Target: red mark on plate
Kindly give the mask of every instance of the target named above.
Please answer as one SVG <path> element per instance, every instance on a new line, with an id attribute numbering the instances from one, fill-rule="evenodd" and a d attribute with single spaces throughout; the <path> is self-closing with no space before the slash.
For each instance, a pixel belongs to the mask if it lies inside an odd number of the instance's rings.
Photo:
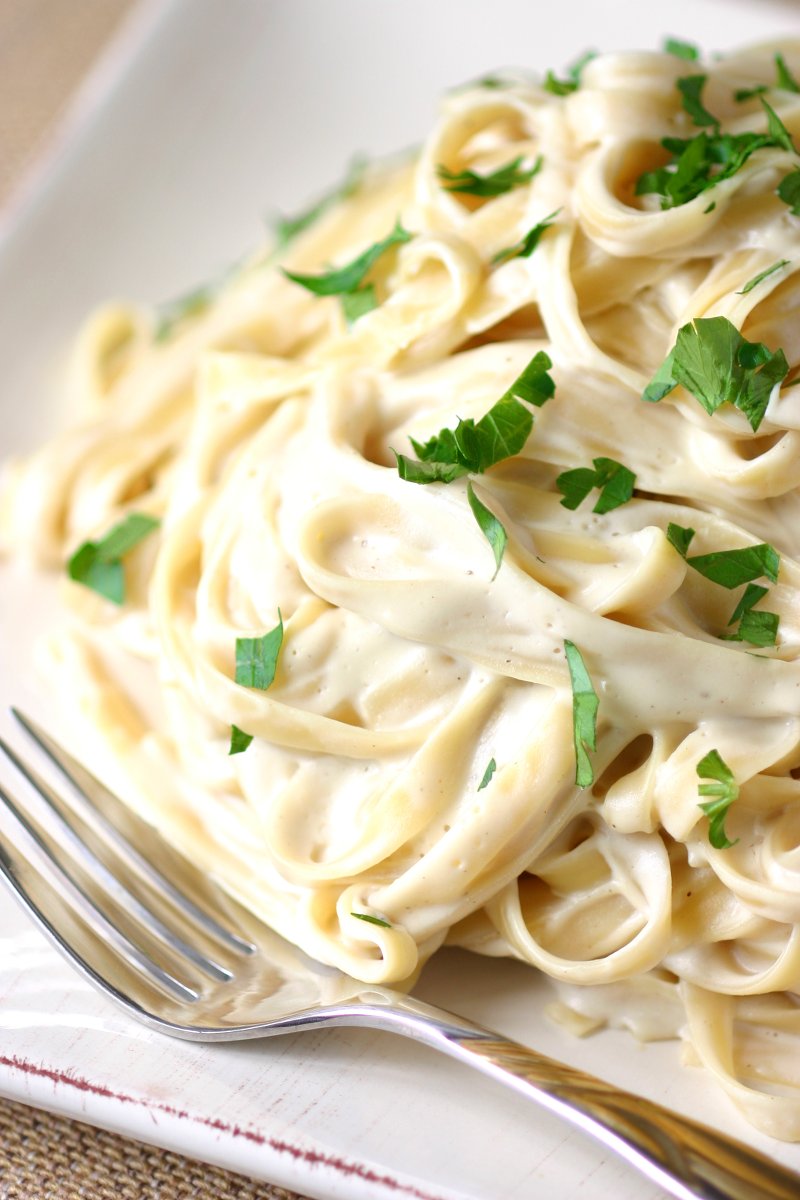
<path id="1" fill-rule="evenodd" d="M 348 1161 L 339 1157 L 299 1147 L 285 1141 L 269 1137 L 257 1131 L 226 1123 L 220 1119 L 196 1115 L 168 1104 L 130 1095 L 93 1082 L 71 1072 L 66 1072 L 33 1063 L 15 1056 L 0 1055 L 0 1065 L 35 1077 L 49 1079 L 55 1084 L 121 1103 L 135 1105 L 151 1111 L 155 1110 L 176 1119 L 188 1120 L 236 1138 L 243 1138 L 258 1145 L 268 1146 L 274 1151 L 313 1166 L 323 1166 L 350 1177 L 381 1185 L 394 1194 L 410 1196 L 418 1200 L 443 1200 L 430 1193 L 421 1191 L 412 1185 L 404 1184 L 387 1175 L 377 1173 L 365 1165 Z"/>

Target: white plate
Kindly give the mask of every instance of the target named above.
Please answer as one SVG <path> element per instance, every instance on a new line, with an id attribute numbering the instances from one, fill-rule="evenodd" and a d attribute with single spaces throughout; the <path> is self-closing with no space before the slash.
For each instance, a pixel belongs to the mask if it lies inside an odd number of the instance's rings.
<path id="1" fill-rule="evenodd" d="M 662 9 L 633 0 L 560 0 L 556 9 L 528 0 L 297 0 L 281 4 L 256 0 L 150 0 L 85 96 L 71 133 L 0 232 L 0 448 L 3 454 L 37 443 L 56 419 L 59 369 L 70 337 L 87 308 L 110 295 L 160 300 L 213 273 L 257 239 L 262 215 L 274 208 L 292 209 L 335 177 L 354 151 L 387 152 L 424 136 L 443 88 L 502 64 L 562 67 L 586 47 L 652 46 L 671 33 L 724 49 L 746 40 L 800 32 L 794 6 L 748 0 L 684 0 Z M 499 1087 L 413 1044 L 369 1031 L 338 1031 L 214 1048 L 169 1041 L 131 1023 L 75 976 L 3 894 L 0 911 L 0 1093 L 301 1191 L 313 1197 L 382 1200 L 510 1200 L 524 1197 L 653 1200 L 662 1193 L 547 1114 L 538 1114 Z M 753 1134 L 703 1073 L 680 1067 L 675 1045 L 640 1046 L 616 1033 L 575 1042 L 540 1016 L 545 987 L 526 967 L 450 954 L 431 965 L 419 993 L 613 1081 L 719 1126 L 800 1169 L 800 1152 Z M 0 728 L 9 733 L 6 705 L 13 700 L 47 713 L 46 684 L 32 675 L 31 646 L 52 605 L 51 587 L 18 565 L 0 570 Z"/>

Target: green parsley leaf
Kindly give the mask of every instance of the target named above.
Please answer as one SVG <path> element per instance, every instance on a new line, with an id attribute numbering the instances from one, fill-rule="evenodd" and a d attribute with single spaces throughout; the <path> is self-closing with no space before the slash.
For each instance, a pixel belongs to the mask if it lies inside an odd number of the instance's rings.
<path id="1" fill-rule="evenodd" d="M 492 264 L 498 264 L 517 257 L 529 257 L 538 245 L 542 235 L 551 225 L 562 209 L 558 209 L 532 227 L 526 235 L 517 242 L 495 254 L 491 260 Z"/>
<path id="2" fill-rule="evenodd" d="M 687 564 L 711 581 L 730 589 L 764 576 L 773 583 L 777 582 L 780 562 L 779 554 L 771 545 L 764 543 L 751 546 L 686 557 L 687 550 L 695 531 L 670 523 L 667 530 L 667 538 L 674 547 L 686 560 Z"/>
<path id="3" fill-rule="evenodd" d="M 765 94 L 771 89 L 766 85 L 757 85 L 752 87 L 737 89 L 734 93 L 734 98 L 736 102 L 742 102 Z"/>
<path id="4" fill-rule="evenodd" d="M 397 464 L 397 468 L 401 478 L 406 481 L 419 484 L 428 484 L 437 482 L 450 483 L 469 472 L 463 465 L 437 461 L 418 461 L 394 451 Z"/>
<path id="5" fill-rule="evenodd" d="M 785 266 L 789 265 L 790 260 L 784 259 L 776 262 L 749 280 L 737 294 L 743 295 L 748 293 L 760 283 L 767 278 Z"/>
<path id="6" fill-rule="evenodd" d="M 98 541 L 85 541 L 70 557 L 67 567 L 69 577 L 74 581 L 82 584 L 117 605 L 124 604 L 125 579 L 122 558 L 159 526 L 160 522 L 157 518 L 141 513 L 130 513 Z"/>
<path id="7" fill-rule="evenodd" d="M 763 610 L 755 610 L 745 613 L 740 622 L 736 639 L 755 645 L 763 647 L 776 645 L 780 619 L 779 614 Z"/>
<path id="8" fill-rule="evenodd" d="M 470 507 L 479 527 L 483 533 L 492 549 L 495 561 L 495 571 L 492 579 L 496 578 L 502 562 L 508 538 L 505 528 L 497 517 L 483 504 L 474 491 L 472 484 L 467 483 L 467 496 Z"/>
<path id="9" fill-rule="evenodd" d="M 245 733 L 235 725 L 231 725 L 229 756 L 238 754 L 244 752 L 249 746 L 253 740 L 253 736 Z"/>
<path id="10" fill-rule="evenodd" d="M 590 786 L 594 781 L 594 773 L 588 751 L 596 751 L 596 724 L 599 701 L 580 651 L 571 641 L 565 639 L 564 646 L 569 670 L 573 696 L 573 728 L 576 763 L 575 783 L 582 788 Z"/>
<path id="11" fill-rule="evenodd" d="M 739 789 L 732 772 L 717 751 L 713 749 L 695 766 L 699 779 L 711 779 L 715 782 L 698 785 L 698 795 L 714 797 L 709 801 L 698 805 L 709 818 L 709 841 L 716 849 L 725 849 L 731 847 L 737 843 L 729 841 L 725 832 L 724 824 L 728 810 L 739 794 Z"/>
<path id="12" fill-rule="evenodd" d="M 637 195 L 654 194 L 660 195 L 662 210 L 687 203 L 722 180 L 732 177 L 737 173 L 753 153 L 762 148 L 773 147 L 791 148 L 791 138 L 775 113 L 766 106 L 768 118 L 768 133 L 745 132 L 737 135 L 715 131 L 711 133 L 701 132 L 691 139 L 668 137 L 662 139 L 662 146 L 673 156 L 663 167 L 642 173 L 634 189 Z"/>
<path id="13" fill-rule="evenodd" d="M 278 609 L 278 624 L 269 632 L 258 638 L 236 638 L 236 657 L 235 680 L 238 685 L 261 690 L 267 690 L 274 680 L 280 651 L 283 642 L 284 628 L 281 613 Z"/>
<path id="14" fill-rule="evenodd" d="M 352 292 L 345 293 L 341 297 L 342 310 L 348 325 L 352 325 L 360 317 L 376 308 L 378 304 L 375 288 L 373 284 L 367 284 Z"/>
<path id="15" fill-rule="evenodd" d="M 178 325 L 188 318 L 200 315 L 209 308 L 221 290 L 231 273 L 230 268 L 214 280 L 196 287 L 181 295 L 157 306 L 157 321 L 153 334 L 153 340 L 160 344 L 168 340 Z"/>
<path id="16" fill-rule="evenodd" d="M 728 635 L 721 635 L 728 640 L 745 641 L 758 646 L 776 645 L 780 618 L 778 614 L 760 610 L 754 612 L 754 606 L 769 592 L 766 587 L 749 582 L 728 623 L 729 627 L 739 621 L 739 628 L 735 633 Z"/>
<path id="17" fill-rule="evenodd" d="M 663 45 L 664 51 L 676 57 L 689 61 L 695 61 L 699 59 L 700 55 L 699 49 L 693 44 L 683 40 L 674 38 L 665 38 Z"/>
<path id="18" fill-rule="evenodd" d="M 600 495 L 593 509 L 594 513 L 604 514 L 624 504 L 632 498 L 635 482 L 635 474 L 618 462 L 610 458 L 598 457 L 593 460 L 594 471 L 587 468 L 579 468 L 561 473 L 556 480 L 556 487 L 563 493 L 562 506 L 574 511 L 593 488 L 601 489 Z"/>
<path id="19" fill-rule="evenodd" d="M 544 89 L 552 94 L 562 96 L 568 95 L 578 90 L 581 84 L 583 70 L 588 63 L 597 56 L 597 52 L 590 50 L 584 54 L 567 69 L 567 78 L 562 80 L 557 78 L 552 70 L 548 70 L 543 86 Z"/>
<path id="20" fill-rule="evenodd" d="M 669 542 L 678 552 L 682 557 L 686 557 L 687 552 L 690 544 L 695 535 L 695 530 L 687 527 L 682 527 L 674 523 L 669 523 L 667 529 L 666 535 Z"/>
<path id="21" fill-rule="evenodd" d="M 734 624 L 738 621 L 758 603 L 764 596 L 768 594 L 768 588 L 761 585 L 749 583 L 734 610 L 731 617 L 728 622 L 729 626 Z"/>
<path id="22" fill-rule="evenodd" d="M 344 295 L 358 291 L 366 275 L 378 260 L 391 248 L 409 242 L 413 235 L 403 228 L 399 219 L 390 234 L 383 239 L 373 244 L 348 264 L 318 275 L 297 273 L 282 269 L 287 278 L 318 296 Z"/>
<path id="23" fill-rule="evenodd" d="M 768 135 L 771 140 L 770 144 L 793 153 L 797 152 L 788 130 L 778 115 L 762 96 L 760 101 L 767 115 L 768 123 Z"/>
<path id="24" fill-rule="evenodd" d="M 544 403 L 554 395 L 555 384 L 548 372 L 552 367 L 552 361 L 544 351 L 539 351 L 530 361 L 502 397 L 501 401 L 513 396 L 537 407 L 542 407 Z"/>
<path id="25" fill-rule="evenodd" d="M 350 197 L 357 191 L 362 181 L 367 162 L 366 157 L 358 156 L 352 160 L 344 180 L 296 216 L 279 215 L 273 219 L 272 224 L 275 237 L 277 250 L 282 250 L 301 233 L 311 226 L 329 209 L 339 202 Z"/>
<path id="26" fill-rule="evenodd" d="M 443 429 L 423 444 L 412 439 L 412 445 L 419 458 L 417 462 L 395 452 L 401 478 L 417 483 L 450 482 L 467 472 L 482 473 L 497 463 L 520 452 L 532 430 L 533 417 L 520 401 L 540 407 L 553 395 L 555 386 L 548 371 L 553 365 L 547 353 L 539 351 L 503 395 L 477 423 L 471 418 L 459 420 L 455 430 Z"/>
<path id="27" fill-rule="evenodd" d="M 781 181 L 777 189 L 777 194 L 782 201 L 789 206 L 793 215 L 800 216 L 800 167 L 785 176 Z"/>
<path id="28" fill-rule="evenodd" d="M 478 791 L 482 790 L 487 787 L 496 770 L 496 762 L 493 756 L 488 763 L 483 776 L 477 788 Z"/>
<path id="29" fill-rule="evenodd" d="M 777 87 L 794 93 L 800 93 L 800 86 L 789 69 L 782 55 L 777 53 L 774 60 L 776 65 L 777 75 Z"/>
<path id="30" fill-rule="evenodd" d="M 711 415 L 724 403 L 730 403 L 742 411 L 755 432 L 763 419 L 773 388 L 785 378 L 790 368 L 782 350 L 771 352 L 764 344 L 748 342 L 726 317 L 698 318 L 679 330 L 674 348 L 643 393 L 643 399 L 652 402 L 660 400 L 679 384 L 686 388 Z"/>
<path id="31" fill-rule="evenodd" d="M 540 155 L 530 168 L 522 168 L 523 157 L 519 156 L 508 163 L 487 174 L 483 175 L 471 170 L 455 172 L 440 164 L 436 169 L 445 191 L 459 193 L 480 197 L 496 197 L 528 182 L 541 170 L 543 159 Z"/>
<path id="32" fill-rule="evenodd" d="M 390 928 L 392 927 L 388 921 L 373 915 L 364 913 L 352 912 L 350 915 L 358 919 L 381 927 Z"/>
<path id="33" fill-rule="evenodd" d="M 700 98 L 708 77 L 704 74 L 697 74 L 676 79 L 676 85 L 682 96 L 683 108 L 689 115 L 695 125 L 700 127 L 711 126 L 717 131 L 719 127 L 719 120 L 705 108 Z"/>

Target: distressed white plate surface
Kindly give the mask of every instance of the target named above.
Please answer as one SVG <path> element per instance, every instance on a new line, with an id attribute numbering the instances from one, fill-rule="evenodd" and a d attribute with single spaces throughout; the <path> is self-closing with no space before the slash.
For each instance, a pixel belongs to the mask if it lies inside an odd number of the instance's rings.
<path id="1" fill-rule="evenodd" d="M 749 40 L 800 33 L 800 16 L 792 3 L 745 0 L 683 0 L 662 7 L 629 0 L 562 0 L 556 5 L 514 0 L 149 0 L 85 90 L 68 132 L 0 226 L 0 453 L 31 448 L 62 420 L 58 380 L 71 336 L 88 307 L 112 295 L 164 300 L 217 270 L 258 239 L 263 216 L 276 209 L 292 210 L 338 175 L 354 151 L 385 153 L 422 139 L 444 88 L 503 64 L 561 68 L 585 48 L 653 46 L 670 33 L 722 50 Z M 0 1094 L 90 1122 L 326 1200 L 517 1200 L 539 1196 L 554 1200 L 657 1200 L 663 1193 L 567 1127 L 457 1064 L 392 1036 L 363 1031 L 330 1031 L 240 1045 L 200 1046 L 164 1039 L 131 1022 L 75 976 L 4 893 L 0 897 Z M 748 1128 L 704 1074 L 680 1066 L 675 1045 L 640 1046 L 624 1035 L 604 1034 L 579 1043 L 544 1021 L 545 985 L 523 966 L 451 953 L 434 962 L 422 979 L 420 994 L 572 1063 L 729 1131 L 800 1170 L 800 1150 L 770 1143 Z M 47 687 L 32 668 L 32 644 L 53 614 L 53 583 L 18 565 L 0 565 L 0 730 L 14 735 L 6 707 L 13 701 L 48 717 Z"/>

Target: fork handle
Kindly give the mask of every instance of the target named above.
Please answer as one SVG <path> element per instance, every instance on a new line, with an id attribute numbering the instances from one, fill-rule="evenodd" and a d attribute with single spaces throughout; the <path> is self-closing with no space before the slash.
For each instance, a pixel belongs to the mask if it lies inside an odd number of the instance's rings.
<path id="1" fill-rule="evenodd" d="M 455 1025 L 451 1015 L 408 997 L 404 1006 L 407 1029 L 395 1028 L 474 1067 L 567 1120 L 625 1159 L 630 1165 L 680 1200 L 799 1200 L 800 1177 L 756 1151 L 701 1124 L 481 1028 Z M 424 1018 L 417 1024 L 414 1015 Z"/>

